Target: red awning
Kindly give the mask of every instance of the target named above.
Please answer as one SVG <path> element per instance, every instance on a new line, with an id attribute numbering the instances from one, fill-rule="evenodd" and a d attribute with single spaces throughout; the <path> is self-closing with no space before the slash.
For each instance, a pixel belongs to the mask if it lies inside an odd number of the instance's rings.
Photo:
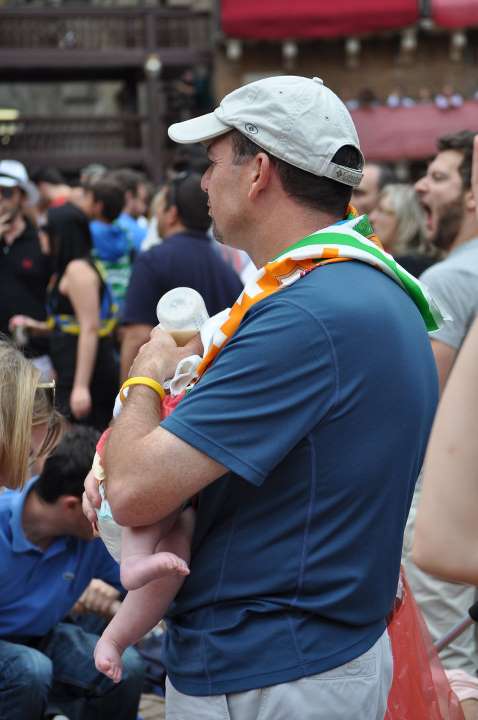
<path id="1" fill-rule="evenodd" d="M 436 152 L 436 141 L 440 136 L 465 129 L 478 131 L 478 101 L 467 101 L 459 108 L 441 111 L 432 104 L 417 105 L 411 108 L 395 108 L 380 107 L 364 110 L 356 110 L 351 113 L 357 128 L 362 150 L 367 160 L 384 161 L 415 160 L 433 156 Z"/>
<path id="2" fill-rule="evenodd" d="M 419 18 L 418 0 L 254 0 L 221 0 L 221 18 L 223 32 L 230 37 L 249 39 L 283 39 L 318 38 L 356 35 L 390 29 L 401 28 L 415 23 Z"/>
<path id="3" fill-rule="evenodd" d="M 450 28 L 463 28 L 478 25 L 478 4 L 477 0 L 432 0 L 431 7 L 431 15 L 434 22 L 441 27 Z"/>

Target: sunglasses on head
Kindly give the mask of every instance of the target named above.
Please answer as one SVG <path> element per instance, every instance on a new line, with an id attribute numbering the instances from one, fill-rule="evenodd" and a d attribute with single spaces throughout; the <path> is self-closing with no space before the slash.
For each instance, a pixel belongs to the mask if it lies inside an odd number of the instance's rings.
<path id="1" fill-rule="evenodd" d="M 44 390 L 50 395 L 51 406 L 54 407 L 55 402 L 56 384 L 55 379 L 47 382 L 42 382 L 37 385 L 37 389 Z"/>
<path id="2" fill-rule="evenodd" d="M 1 186 L 0 184 L 0 196 L 4 198 L 5 199 L 10 199 L 14 195 L 16 188 L 14 185 L 13 187 L 7 186 Z"/>

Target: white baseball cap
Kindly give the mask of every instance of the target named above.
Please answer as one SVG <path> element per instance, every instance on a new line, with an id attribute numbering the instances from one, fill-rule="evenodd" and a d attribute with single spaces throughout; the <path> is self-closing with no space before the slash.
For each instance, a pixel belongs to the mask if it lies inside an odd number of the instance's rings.
<path id="1" fill-rule="evenodd" d="M 350 114 L 342 101 L 317 76 L 312 79 L 298 76 L 278 76 L 259 80 L 241 87 L 226 95 L 218 107 L 211 113 L 171 125 L 168 132 L 170 138 L 177 143 L 193 143 L 211 140 L 235 129 L 272 155 L 294 166 L 318 176 L 323 176 L 354 187 L 360 184 L 364 159 L 360 149 L 358 136 Z M 361 161 L 359 169 L 352 169 L 332 162 L 332 158 L 339 149 L 345 145 L 355 147 L 360 153 Z"/>
<path id="2" fill-rule="evenodd" d="M 29 205 L 35 205 L 38 201 L 39 197 L 39 193 L 35 185 L 30 181 L 25 167 L 21 162 L 14 160 L 0 160 L 0 186 L 7 187 L 20 187 L 26 193 Z"/>

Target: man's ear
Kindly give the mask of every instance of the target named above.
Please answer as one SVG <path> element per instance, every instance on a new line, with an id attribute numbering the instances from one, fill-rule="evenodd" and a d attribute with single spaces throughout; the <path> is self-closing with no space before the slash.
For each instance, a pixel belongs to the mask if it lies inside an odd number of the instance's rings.
<path id="1" fill-rule="evenodd" d="M 267 188 L 271 180 L 273 169 L 273 165 L 269 156 L 265 152 L 261 152 L 255 155 L 251 164 L 250 186 L 248 196 L 250 200 L 254 200 L 258 198 L 259 194 Z"/>
<path id="2" fill-rule="evenodd" d="M 92 205 L 93 212 L 93 216 L 95 219 L 104 217 L 103 216 L 103 211 L 104 205 L 103 201 L 97 200 L 93 200 L 93 207 Z"/>
<path id="3" fill-rule="evenodd" d="M 164 213 L 164 217 L 169 225 L 173 225 L 177 223 L 179 221 L 179 217 L 178 210 L 176 206 L 177 205 L 171 205 Z"/>
<path id="4" fill-rule="evenodd" d="M 467 191 L 466 190 L 464 197 L 464 201 L 466 210 L 469 212 L 476 213 L 476 202 L 475 198 L 471 189 Z"/>
<path id="5" fill-rule="evenodd" d="M 62 508 L 65 510 L 70 512 L 76 510 L 81 504 L 81 499 L 73 495 L 65 495 L 60 497 Z"/>

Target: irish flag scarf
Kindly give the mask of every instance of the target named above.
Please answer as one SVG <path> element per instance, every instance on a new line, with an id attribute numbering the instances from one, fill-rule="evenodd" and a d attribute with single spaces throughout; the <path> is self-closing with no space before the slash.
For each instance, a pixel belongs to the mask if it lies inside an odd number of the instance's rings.
<path id="1" fill-rule="evenodd" d="M 392 256 L 384 251 L 366 215 L 358 217 L 355 209 L 349 205 L 347 219 L 312 234 L 293 244 L 259 270 L 255 276 L 248 281 L 243 291 L 229 312 L 225 320 L 215 332 L 208 350 L 196 370 L 199 379 L 217 355 L 237 330 L 245 314 L 257 302 L 290 285 L 318 266 L 332 262 L 338 262 L 354 260 L 366 263 L 385 273 L 401 287 L 411 298 L 419 310 L 428 331 L 435 331 L 441 326 L 443 319 L 441 311 L 421 283 L 397 263 Z"/>

